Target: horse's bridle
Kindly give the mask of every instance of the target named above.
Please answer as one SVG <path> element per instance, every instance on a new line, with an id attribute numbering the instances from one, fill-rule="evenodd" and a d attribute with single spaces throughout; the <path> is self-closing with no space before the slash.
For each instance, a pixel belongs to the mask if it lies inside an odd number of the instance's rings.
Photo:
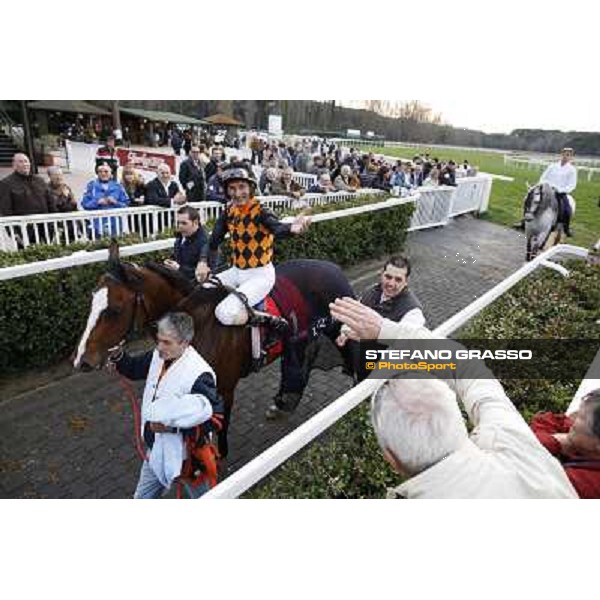
<path id="1" fill-rule="evenodd" d="M 144 302 L 142 291 L 136 290 L 133 310 L 130 323 L 123 339 L 125 343 L 127 343 L 140 334 L 144 329 L 143 325 L 144 321 L 139 319 L 140 309 L 145 313 L 146 320 L 149 316 L 149 312 Z M 144 318 L 142 314 L 142 319 Z"/>

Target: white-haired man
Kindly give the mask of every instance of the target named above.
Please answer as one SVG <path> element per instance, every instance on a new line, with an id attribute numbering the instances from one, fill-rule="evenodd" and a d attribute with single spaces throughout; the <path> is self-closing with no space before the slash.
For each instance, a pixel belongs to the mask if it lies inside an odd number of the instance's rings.
<path id="1" fill-rule="evenodd" d="M 431 378 L 411 379 L 399 378 L 383 385 L 372 400 L 372 420 L 377 437 L 386 458 L 399 474 L 409 478 L 391 492 L 392 497 L 415 498 L 576 498 L 577 494 L 560 464 L 542 445 L 506 395 L 501 385 L 491 374 L 487 379 L 452 379 L 447 383 Z M 332 316 L 347 325 L 351 330 L 348 336 L 352 339 L 436 339 L 428 329 L 390 321 L 357 301 L 346 298 L 337 300 L 331 306 Z M 474 427 L 469 436 L 455 399 L 460 401 Z"/>
<path id="2" fill-rule="evenodd" d="M 216 388 L 216 375 L 210 366 L 190 344 L 194 335 L 193 318 L 184 313 L 168 313 L 159 320 L 157 326 L 156 349 L 132 358 L 117 347 L 110 359 L 120 374 L 132 380 L 146 379 L 141 410 L 141 434 L 147 450 L 134 496 L 137 499 L 159 498 L 184 471 L 184 462 L 191 459 L 185 437 L 194 434 L 193 428 L 204 423 L 208 431 L 213 413 L 223 413 L 223 405 Z M 190 495 L 203 493 L 208 488 L 204 484 L 196 490 L 188 489 Z"/>

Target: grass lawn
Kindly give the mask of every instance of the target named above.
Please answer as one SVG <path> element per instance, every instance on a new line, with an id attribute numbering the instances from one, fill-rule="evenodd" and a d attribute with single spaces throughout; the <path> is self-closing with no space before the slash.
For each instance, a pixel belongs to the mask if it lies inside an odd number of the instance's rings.
<path id="1" fill-rule="evenodd" d="M 431 148 L 423 146 L 418 149 L 413 147 L 400 148 L 374 148 L 362 150 L 410 159 L 416 154 L 428 152 L 431 156 L 444 160 L 454 159 L 457 163 L 467 159 L 470 164 L 478 166 L 480 171 L 513 177 L 513 182 L 494 180 L 488 212 L 481 217 L 499 224 L 510 226 L 521 217 L 523 200 L 526 190 L 526 182 L 532 184 L 537 182 L 542 171 L 504 165 L 503 156 L 498 153 L 480 151 Z M 600 208 L 597 203 L 600 196 L 600 180 L 596 173 L 591 183 L 587 179 L 587 172 L 578 172 L 578 185 L 573 195 L 577 204 L 576 213 L 572 220 L 572 228 L 576 234 L 567 242 L 588 248 L 600 238 Z"/>

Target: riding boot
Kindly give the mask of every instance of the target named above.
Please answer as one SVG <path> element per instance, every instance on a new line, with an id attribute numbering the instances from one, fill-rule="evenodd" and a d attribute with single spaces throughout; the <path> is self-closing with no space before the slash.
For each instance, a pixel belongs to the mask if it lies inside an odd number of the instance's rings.
<path id="1" fill-rule="evenodd" d="M 573 237 L 573 232 L 570 227 L 570 214 L 565 214 L 564 219 L 563 226 L 564 232 L 567 237 Z"/>

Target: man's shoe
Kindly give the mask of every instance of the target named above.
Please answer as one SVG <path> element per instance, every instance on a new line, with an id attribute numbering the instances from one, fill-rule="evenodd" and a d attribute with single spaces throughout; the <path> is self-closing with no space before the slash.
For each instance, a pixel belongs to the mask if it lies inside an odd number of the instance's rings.
<path id="1" fill-rule="evenodd" d="M 284 411 L 279 408 L 274 404 L 271 404 L 265 412 L 265 416 L 267 420 L 276 420 L 284 418 L 289 416 L 289 412 Z"/>
<path id="2" fill-rule="evenodd" d="M 515 223 L 512 226 L 514 229 L 523 231 L 525 228 L 525 224 L 523 220 L 520 221 Z"/>

